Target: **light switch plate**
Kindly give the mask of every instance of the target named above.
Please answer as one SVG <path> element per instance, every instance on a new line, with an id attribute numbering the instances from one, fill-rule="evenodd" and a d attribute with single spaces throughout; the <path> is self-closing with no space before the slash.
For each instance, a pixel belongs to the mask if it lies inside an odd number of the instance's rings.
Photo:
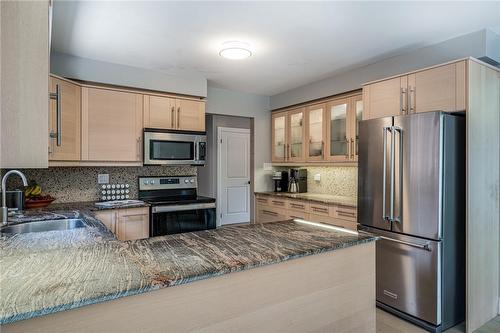
<path id="1" fill-rule="evenodd" d="M 98 174 L 98 184 L 108 184 L 109 182 L 109 174 Z"/>
<path id="2" fill-rule="evenodd" d="M 318 173 L 314 175 L 314 180 L 319 182 L 321 179 L 321 174 Z"/>

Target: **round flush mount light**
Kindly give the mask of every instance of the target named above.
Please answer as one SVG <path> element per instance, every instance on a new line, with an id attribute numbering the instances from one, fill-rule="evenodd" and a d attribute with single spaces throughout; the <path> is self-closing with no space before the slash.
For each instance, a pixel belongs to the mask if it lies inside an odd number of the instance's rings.
<path id="1" fill-rule="evenodd" d="M 234 60 L 240 60 L 248 58 L 252 55 L 249 44 L 244 42 L 238 41 L 229 41 L 223 43 L 219 51 L 219 55 L 227 59 Z"/>

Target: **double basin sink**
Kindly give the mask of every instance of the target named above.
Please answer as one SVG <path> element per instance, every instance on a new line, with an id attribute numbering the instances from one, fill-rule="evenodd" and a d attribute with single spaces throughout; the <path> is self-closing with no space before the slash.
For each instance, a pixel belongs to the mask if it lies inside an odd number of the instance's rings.
<path id="1" fill-rule="evenodd" d="M 20 223 L 16 224 L 12 224 L 0 227 L 0 234 L 19 234 L 39 232 L 56 231 L 61 231 L 87 227 L 86 226 L 82 219 L 57 219 L 55 220 L 49 220 L 29 222 Z"/>

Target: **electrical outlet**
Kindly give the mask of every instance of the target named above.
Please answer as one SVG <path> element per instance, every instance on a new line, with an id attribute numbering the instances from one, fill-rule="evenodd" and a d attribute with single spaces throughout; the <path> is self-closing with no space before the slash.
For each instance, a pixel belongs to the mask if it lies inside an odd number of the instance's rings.
<path id="1" fill-rule="evenodd" d="M 321 180 L 321 174 L 318 173 L 314 175 L 314 180 L 318 182 Z"/>
<path id="2" fill-rule="evenodd" d="M 109 182 L 109 174 L 98 174 L 98 184 L 108 184 Z"/>

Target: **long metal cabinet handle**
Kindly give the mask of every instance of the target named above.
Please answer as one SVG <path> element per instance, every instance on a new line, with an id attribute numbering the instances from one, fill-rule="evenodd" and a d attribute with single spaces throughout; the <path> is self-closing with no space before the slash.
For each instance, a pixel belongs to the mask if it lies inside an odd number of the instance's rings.
<path id="1" fill-rule="evenodd" d="M 178 111 L 177 114 L 177 129 L 181 128 L 180 127 L 180 113 L 181 109 L 179 106 L 177 110 Z"/>
<path id="2" fill-rule="evenodd" d="M 349 159 L 350 154 L 349 149 L 349 140 L 345 135 L 346 147 L 346 151 L 345 158 L 348 159 Z"/>
<path id="3" fill-rule="evenodd" d="M 386 158 L 387 152 L 387 134 L 390 129 L 390 127 L 383 127 L 383 168 L 382 173 L 383 171 L 382 180 L 382 218 L 383 220 L 387 220 L 388 216 L 386 214 L 386 180 L 387 162 Z"/>
<path id="4" fill-rule="evenodd" d="M 56 133 L 51 132 L 50 135 L 51 138 L 56 138 L 56 142 L 57 146 L 61 146 L 62 142 L 62 134 L 61 129 L 62 131 L 61 102 L 61 96 L 60 89 L 58 84 L 56 84 L 56 89 L 55 93 L 49 93 L 49 98 L 55 100 L 56 100 Z"/>
<path id="5" fill-rule="evenodd" d="M 354 140 L 355 139 L 351 138 L 351 148 L 350 146 L 351 159 L 354 159 L 355 154 L 354 151 Z"/>
<path id="6" fill-rule="evenodd" d="M 391 141 L 390 162 L 390 215 L 389 219 L 392 221 L 394 220 L 394 192 L 395 170 L 395 138 L 394 140 L 395 135 L 394 130 L 396 129 L 392 125 L 390 129 L 391 133 Z"/>
<path id="7" fill-rule="evenodd" d="M 400 112 L 401 114 L 405 114 L 406 113 L 406 109 L 403 102 L 403 97 L 405 93 L 406 95 L 406 89 L 404 88 L 400 88 Z"/>
<path id="8" fill-rule="evenodd" d="M 413 105 L 412 102 L 412 94 L 414 91 L 414 87 L 413 89 L 410 85 L 408 96 L 408 110 L 407 114 L 413 113 L 414 111 Z"/>
<path id="9" fill-rule="evenodd" d="M 171 111 L 171 126 L 173 129 L 175 125 L 174 124 L 175 112 L 175 108 L 176 107 L 172 106 Z"/>
<path id="10" fill-rule="evenodd" d="M 401 244 L 406 245 L 417 248 L 422 249 L 427 251 L 431 251 L 429 244 L 430 243 L 422 244 L 418 244 L 395 239 L 383 236 L 377 235 L 380 239 L 384 239 L 385 240 L 390 241 Z"/>

